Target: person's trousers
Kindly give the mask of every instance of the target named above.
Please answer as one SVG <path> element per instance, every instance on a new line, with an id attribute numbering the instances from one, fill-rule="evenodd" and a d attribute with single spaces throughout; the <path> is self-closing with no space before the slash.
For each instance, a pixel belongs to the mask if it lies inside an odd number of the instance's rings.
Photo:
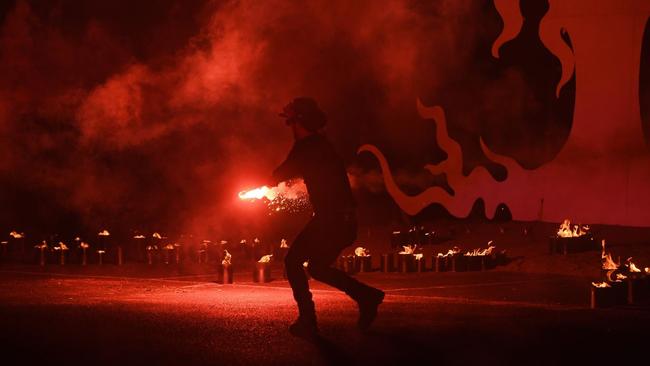
<path id="1" fill-rule="evenodd" d="M 286 274 L 292 289 L 294 298 L 297 303 L 301 318 L 315 319 L 314 305 L 303 265 L 306 261 L 309 274 L 315 279 L 341 290 L 357 301 L 363 297 L 371 288 L 332 266 L 343 249 L 351 245 L 356 238 L 357 225 L 353 215 L 336 214 L 338 215 L 315 215 L 295 239 L 285 258 Z"/>

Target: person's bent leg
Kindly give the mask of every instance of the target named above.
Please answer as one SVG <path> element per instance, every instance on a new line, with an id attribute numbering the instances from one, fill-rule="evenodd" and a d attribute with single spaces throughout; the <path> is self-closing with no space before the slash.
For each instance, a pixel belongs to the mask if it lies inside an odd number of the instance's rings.
<path id="1" fill-rule="evenodd" d="M 321 281 L 343 291 L 358 303 L 359 309 L 359 317 L 357 323 L 358 327 L 362 330 L 367 330 L 376 318 L 379 305 L 382 303 L 385 295 L 383 291 L 367 285 L 358 281 L 347 274 L 337 269 L 333 268 L 328 264 L 316 262 L 313 266 L 310 262 L 309 270 L 314 279 Z"/>
<path id="2" fill-rule="evenodd" d="M 312 261 L 308 268 L 310 275 L 315 279 L 338 289 L 344 292 L 356 301 L 359 301 L 369 294 L 376 293 L 377 289 L 361 282 L 344 272 L 332 267 L 330 263 L 326 263 L 319 261 Z"/>

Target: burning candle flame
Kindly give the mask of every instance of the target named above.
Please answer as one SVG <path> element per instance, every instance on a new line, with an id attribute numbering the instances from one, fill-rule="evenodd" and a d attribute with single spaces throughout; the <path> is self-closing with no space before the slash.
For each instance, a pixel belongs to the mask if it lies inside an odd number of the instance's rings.
<path id="1" fill-rule="evenodd" d="M 417 244 L 415 245 L 411 245 L 401 246 L 403 247 L 403 251 L 402 251 L 397 254 L 414 254 L 415 249 L 417 248 Z"/>
<path id="2" fill-rule="evenodd" d="M 19 239 L 24 238 L 24 233 L 19 233 L 15 231 L 11 231 L 9 235 L 13 238 L 15 239 Z"/>
<path id="3" fill-rule="evenodd" d="M 437 257 L 443 257 L 452 256 L 457 254 L 461 251 L 459 247 L 455 246 L 453 248 L 448 250 L 448 252 L 444 254 L 443 253 L 439 253 L 438 252 Z"/>
<path id="4" fill-rule="evenodd" d="M 57 250 L 65 251 L 69 249 L 67 245 L 64 243 L 59 241 L 58 246 L 57 246 L 52 249 L 59 251 Z"/>
<path id="5" fill-rule="evenodd" d="M 569 219 L 565 219 L 560 225 L 557 234 L 558 237 L 568 238 L 575 237 L 580 237 L 588 234 L 590 229 L 588 225 L 571 225 L 571 221 Z"/>
<path id="6" fill-rule="evenodd" d="M 597 288 L 607 288 L 612 287 L 606 282 L 599 282 L 601 283 L 592 282 L 592 285 Z"/>
<path id="7" fill-rule="evenodd" d="M 98 236 L 110 236 L 110 233 L 105 229 L 101 231 L 98 234 Z"/>
<path id="8" fill-rule="evenodd" d="M 424 255 L 425 254 L 419 253 L 417 254 L 415 254 L 415 260 L 419 260 L 418 261 L 422 259 Z"/>
<path id="9" fill-rule="evenodd" d="M 281 239 L 280 248 L 287 248 L 289 247 L 287 242 L 286 239 Z"/>
<path id="10" fill-rule="evenodd" d="M 153 238 L 158 239 L 162 239 L 161 233 L 160 235 L 158 232 L 155 232 L 152 236 Z"/>
<path id="11" fill-rule="evenodd" d="M 224 256 L 222 261 L 222 265 L 225 266 L 229 266 L 231 265 L 232 255 L 226 250 L 224 250 Z"/>
<path id="12" fill-rule="evenodd" d="M 145 236 L 143 235 L 137 235 L 132 238 L 136 239 L 145 239 Z"/>
<path id="13" fill-rule="evenodd" d="M 632 261 L 632 257 L 629 257 L 626 262 L 627 262 L 626 264 L 627 268 L 628 266 L 629 272 L 636 273 L 640 273 L 641 271 Z"/>
<path id="14" fill-rule="evenodd" d="M 495 247 L 496 246 L 492 245 L 492 241 L 487 242 L 488 246 L 488 247 L 484 249 L 477 248 L 471 251 L 466 252 L 464 255 L 467 256 L 486 256 L 490 255 Z"/>
<path id="15" fill-rule="evenodd" d="M 268 254 L 270 255 L 266 255 L 262 256 L 258 262 L 261 263 L 269 263 L 271 260 L 272 254 Z"/>
<path id="16" fill-rule="evenodd" d="M 366 257 L 370 255 L 368 249 L 367 249 L 363 247 L 357 247 L 354 252 L 356 256 L 361 257 Z"/>
<path id="17" fill-rule="evenodd" d="M 606 242 L 604 238 L 601 242 L 602 250 L 601 255 L 602 263 L 602 269 L 607 270 L 614 270 L 618 269 L 619 265 L 614 262 L 611 256 L 611 253 L 606 253 L 605 246 L 606 248 Z"/>

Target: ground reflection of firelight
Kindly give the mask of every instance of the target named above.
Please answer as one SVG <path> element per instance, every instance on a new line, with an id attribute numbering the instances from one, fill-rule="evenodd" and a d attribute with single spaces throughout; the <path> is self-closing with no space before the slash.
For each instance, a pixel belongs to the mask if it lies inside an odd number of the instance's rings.
<path id="1" fill-rule="evenodd" d="M 306 211 L 310 209 L 307 190 L 303 180 L 294 180 L 296 181 L 283 182 L 274 187 L 263 186 L 253 189 L 240 192 L 238 196 L 242 200 L 253 202 L 256 201 L 261 201 L 265 203 L 269 210 L 269 214 L 276 212 L 289 212 L 293 213 Z"/>

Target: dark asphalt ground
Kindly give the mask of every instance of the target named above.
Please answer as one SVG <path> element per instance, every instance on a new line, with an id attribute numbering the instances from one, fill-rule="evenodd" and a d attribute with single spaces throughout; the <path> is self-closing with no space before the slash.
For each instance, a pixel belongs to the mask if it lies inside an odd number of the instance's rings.
<path id="1" fill-rule="evenodd" d="M 322 340 L 312 343 L 291 337 L 286 328 L 297 314 L 287 282 L 277 279 L 267 284 L 253 284 L 249 271 L 236 273 L 234 285 L 217 285 L 213 274 L 186 274 L 182 271 L 150 271 L 145 275 L 138 275 L 136 268 L 105 271 L 93 267 L 63 270 L 54 266 L 43 269 L 34 266 L 0 267 L 0 341 L 4 360 L 14 360 L 3 364 L 164 365 L 227 364 L 265 365 L 382 364 L 469 365 L 541 365 L 564 364 L 597 365 L 635 360 L 636 366 L 647 362 L 650 339 L 650 309 L 641 307 L 589 310 L 589 278 L 493 271 L 460 273 L 390 274 L 378 273 L 360 274 L 358 278 L 385 290 L 387 295 L 376 323 L 367 335 L 355 330 L 356 304 L 342 294 L 312 280 L 322 336 Z"/>

